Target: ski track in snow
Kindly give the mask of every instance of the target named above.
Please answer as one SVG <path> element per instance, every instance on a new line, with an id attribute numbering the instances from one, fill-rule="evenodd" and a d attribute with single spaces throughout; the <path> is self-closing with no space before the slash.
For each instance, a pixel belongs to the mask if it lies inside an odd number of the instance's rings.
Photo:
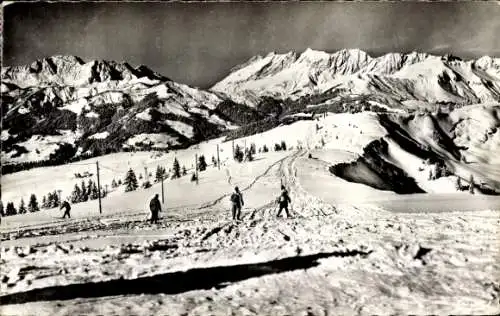
<path id="1" fill-rule="evenodd" d="M 499 213 L 495 211 L 431 214 L 394 214 L 375 207 L 333 206 L 305 190 L 298 180 L 296 163 L 306 152 L 295 152 L 271 165 L 243 189 L 246 195 L 259 194 L 262 189 L 281 180 L 288 189 L 292 200 L 291 219 L 276 219 L 276 202 L 272 198 L 260 206 L 244 212 L 242 223 L 228 221 L 228 210 L 221 204 L 227 194 L 197 208 L 201 212 L 183 216 L 185 209 L 170 210 L 160 224 L 152 226 L 131 214 L 118 220 L 115 215 L 85 221 L 59 222 L 44 228 L 24 227 L 22 230 L 39 229 L 38 245 L 22 245 L 30 234 L 20 235 L 3 234 L 8 239 L 2 242 L 0 273 L 1 281 L 0 312 L 9 315 L 135 314 L 202 315 L 260 315 L 394 314 L 494 314 L 500 312 Z"/>

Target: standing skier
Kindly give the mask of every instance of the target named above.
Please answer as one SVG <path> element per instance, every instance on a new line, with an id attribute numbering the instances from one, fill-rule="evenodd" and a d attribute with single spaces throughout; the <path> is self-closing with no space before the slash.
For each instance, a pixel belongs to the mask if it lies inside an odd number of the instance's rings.
<path id="1" fill-rule="evenodd" d="M 235 191 L 232 193 L 230 198 L 232 205 L 232 216 L 233 220 L 240 220 L 241 213 L 241 209 L 244 204 L 242 193 L 240 192 L 238 187 L 235 187 Z"/>
<path id="2" fill-rule="evenodd" d="M 67 215 L 69 219 L 70 217 L 71 219 L 70 213 L 71 207 L 68 201 L 66 199 L 62 204 L 60 208 L 61 209 L 65 208 L 65 211 L 62 218 L 65 219 Z"/>
<path id="3" fill-rule="evenodd" d="M 159 194 L 156 194 L 150 202 L 151 220 L 151 224 L 156 223 L 158 223 L 158 215 L 161 209 L 161 204 L 159 200 Z"/>
<path id="4" fill-rule="evenodd" d="M 292 203 L 287 190 L 283 184 L 281 187 L 281 193 L 278 199 L 279 207 L 279 211 L 277 215 L 277 217 L 280 217 L 280 215 L 283 209 L 285 210 L 288 219 L 289 217 L 290 219 L 290 213 L 289 215 L 288 207 L 289 203 Z"/>

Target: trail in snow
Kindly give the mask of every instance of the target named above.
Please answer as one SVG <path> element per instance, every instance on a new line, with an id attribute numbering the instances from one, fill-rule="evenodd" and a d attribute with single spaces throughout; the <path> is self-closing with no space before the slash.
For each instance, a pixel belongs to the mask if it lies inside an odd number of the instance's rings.
<path id="1" fill-rule="evenodd" d="M 39 315 L 76 314 L 84 310 L 89 314 L 133 312 L 139 314 L 197 315 L 202 314 L 298 314 L 306 312 L 316 315 L 331 313 L 350 314 L 410 313 L 493 314 L 500 312 L 500 280 L 496 277 L 500 272 L 498 245 L 499 213 L 494 211 L 433 214 L 395 214 L 375 208 L 362 208 L 330 205 L 318 197 L 313 187 L 303 187 L 297 169 L 305 152 L 295 152 L 267 169 L 246 191 L 247 197 L 265 204 L 244 213 L 244 220 L 240 223 L 228 221 L 229 214 L 219 202 L 196 213 L 188 213 L 183 220 L 166 219 L 158 226 L 128 221 L 128 226 L 112 222 L 106 227 L 89 233 L 57 235 L 45 245 L 18 247 L 31 238 L 2 242 L 0 274 L 4 296 L 0 296 L 0 309 L 7 314 L 32 314 L 35 310 Z M 293 219 L 277 219 L 273 191 L 277 194 L 280 180 L 288 187 L 293 203 Z M 315 258 L 311 264 L 299 265 L 308 258 Z M 353 254 L 324 256 L 320 253 Z M 175 286 L 171 283 L 187 283 L 186 287 Z M 127 242 L 135 235 L 137 240 Z M 90 289 L 94 298 L 88 298 Z"/>

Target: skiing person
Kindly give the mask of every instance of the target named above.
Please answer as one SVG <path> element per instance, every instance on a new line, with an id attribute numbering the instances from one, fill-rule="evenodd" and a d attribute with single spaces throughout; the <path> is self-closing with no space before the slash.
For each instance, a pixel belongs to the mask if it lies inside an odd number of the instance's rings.
<path id="1" fill-rule="evenodd" d="M 233 220 L 240 220 L 241 213 L 241 209 L 244 204 L 242 193 L 240 192 L 238 187 L 235 187 L 235 191 L 232 194 L 230 198 L 232 205 L 232 216 Z"/>
<path id="2" fill-rule="evenodd" d="M 70 213 L 71 207 L 68 201 L 66 199 L 62 204 L 60 208 L 61 209 L 65 208 L 65 211 L 62 218 L 65 219 L 67 215 L 69 219 L 70 217 L 71 219 Z"/>
<path id="3" fill-rule="evenodd" d="M 158 214 L 161 210 L 161 204 L 159 200 L 159 194 L 156 194 L 150 202 L 151 220 L 151 224 L 156 223 L 158 223 Z"/>
<path id="4" fill-rule="evenodd" d="M 281 188 L 281 193 L 278 199 L 279 207 L 279 211 L 277 215 L 277 217 L 280 217 L 280 215 L 283 209 L 285 210 L 288 219 L 289 217 L 290 219 L 290 214 L 288 210 L 288 204 L 291 203 L 291 200 L 287 191 L 284 185 L 282 185 Z"/>

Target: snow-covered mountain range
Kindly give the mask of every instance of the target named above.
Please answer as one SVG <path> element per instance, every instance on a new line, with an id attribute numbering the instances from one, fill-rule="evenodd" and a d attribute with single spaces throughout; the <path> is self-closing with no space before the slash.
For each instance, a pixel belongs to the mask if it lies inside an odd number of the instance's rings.
<path id="1" fill-rule="evenodd" d="M 235 131 L 232 137 L 239 137 L 269 129 L 283 123 L 293 121 L 303 112 L 356 112 L 364 110 L 395 110 L 399 111 L 432 106 L 437 103 L 460 104 L 495 103 L 500 101 L 500 59 L 485 56 L 476 60 L 465 61 L 453 56 L 438 56 L 422 53 L 392 53 L 375 58 L 356 48 L 330 53 L 308 49 L 301 53 L 271 54 L 251 58 L 247 63 L 234 67 L 228 76 L 208 90 L 203 90 L 175 82 L 145 66 L 134 67 L 127 63 L 99 60 L 86 61 L 74 56 L 55 56 L 38 60 L 29 65 L 1 68 L 2 114 L 2 163 L 9 164 L 57 159 L 64 161 L 80 155 L 97 155 L 127 149 L 168 149 L 184 147 L 229 131 Z"/>
<path id="2" fill-rule="evenodd" d="M 296 98 L 307 95 L 324 93 L 334 91 L 346 94 L 377 95 L 382 96 L 390 103 L 410 101 L 439 102 L 449 102 L 470 104 L 500 100 L 500 58 L 483 57 L 476 60 L 465 61 L 451 55 L 441 56 L 413 52 L 408 54 L 400 53 L 391 53 L 375 58 L 358 49 L 342 50 L 331 54 L 325 52 L 308 49 L 301 53 L 290 52 L 285 54 L 270 53 L 264 57 L 260 56 L 253 57 L 247 62 L 234 68 L 226 78 L 214 85 L 211 89 L 224 94 L 237 102 L 253 106 L 257 105 L 262 96 L 270 96 L 276 98 Z"/>
<path id="3" fill-rule="evenodd" d="M 223 100 L 213 93 L 204 91 L 174 82 L 144 66 L 134 68 L 130 64 L 107 61 L 94 61 L 85 62 L 80 58 L 72 56 L 56 56 L 36 61 L 28 66 L 6 67 L 1 70 L 2 83 L 1 87 L 3 120 L 2 133 L 2 161 L 11 163 L 45 160 L 53 157 L 62 144 L 70 144 L 73 149 L 66 145 L 67 154 L 59 153 L 70 157 L 81 154 L 98 154 L 130 148 L 164 148 L 181 147 L 207 138 L 227 129 L 235 128 L 236 124 L 221 114 L 217 107 Z"/>

